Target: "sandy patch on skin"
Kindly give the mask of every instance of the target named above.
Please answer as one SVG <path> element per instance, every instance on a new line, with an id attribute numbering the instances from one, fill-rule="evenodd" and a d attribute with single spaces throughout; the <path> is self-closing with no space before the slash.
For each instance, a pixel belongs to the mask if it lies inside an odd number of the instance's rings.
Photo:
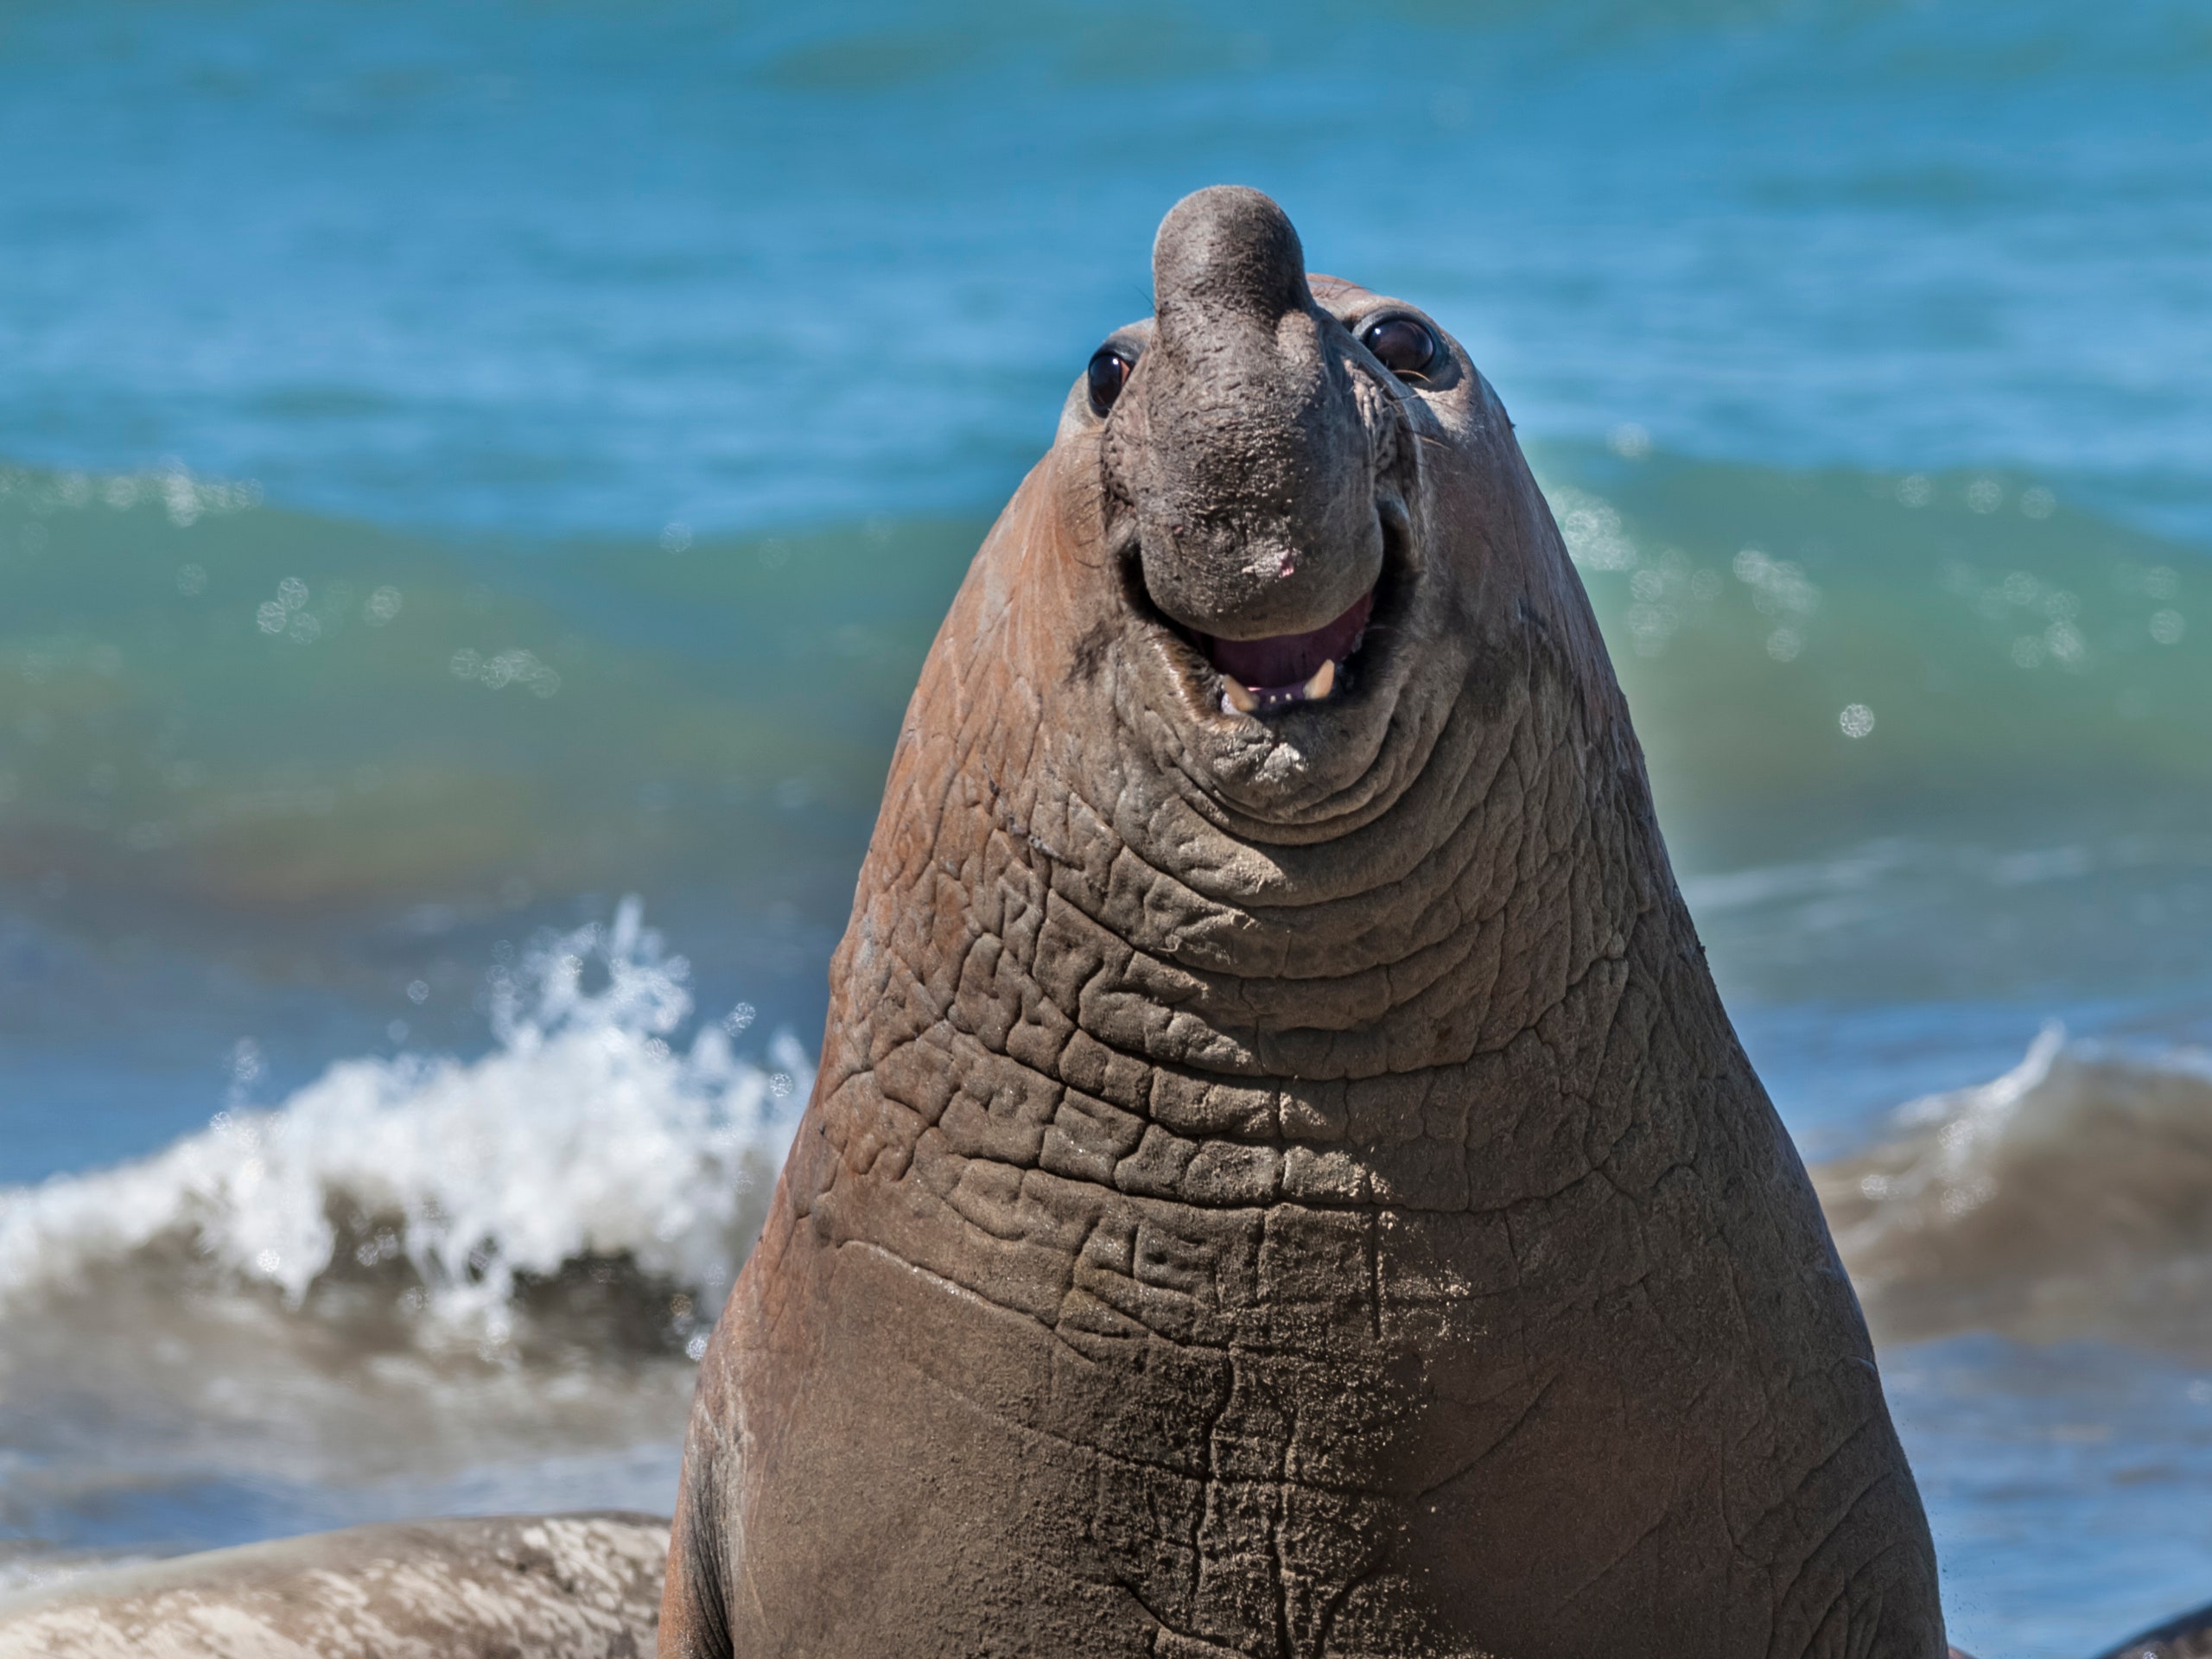
<path id="1" fill-rule="evenodd" d="M 655 1517 L 612 1513 L 442 1521 L 365 1527 L 87 1575 L 55 1587 L 0 1602 L 0 1659 L 487 1659 L 526 1652 L 535 1659 L 644 1659 L 654 1651 L 669 1525 Z"/>

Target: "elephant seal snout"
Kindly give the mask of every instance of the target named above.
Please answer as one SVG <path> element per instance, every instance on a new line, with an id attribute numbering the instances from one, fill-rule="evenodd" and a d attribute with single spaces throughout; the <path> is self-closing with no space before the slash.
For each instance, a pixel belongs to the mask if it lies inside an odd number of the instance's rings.
<path id="1" fill-rule="evenodd" d="M 1398 435 L 1395 401 L 1382 385 L 1365 385 L 1364 353 L 1310 291 L 1297 234 L 1279 207 L 1255 191 L 1226 187 L 1199 192 L 1177 206 L 1160 229 L 1154 256 L 1156 314 L 1151 336 L 1108 421 L 1103 454 L 1109 503 L 1123 506 L 1139 544 L 1143 587 L 1162 613 L 1199 636 L 1238 643 L 1311 633 L 1359 613 L 1338 645 L 1351 644 L 1383 565 L 1384 540 L 1376 500 Z"/>
<path id="2" fill-rule="evenodd" d="M 1159 236 L 1154 315 L 1113 334 L 1070 393 L 1055 442 L 988 536 L 936 641 L 903 727 L 834 980 L 819 1077 L 763 1231 L 702 1365 L 664 1605 L 663 1654 L 1213 1659 L 1422 1655 L 1507 1659 L 1942 1659 L 1945 1645 L 1929 1538 L 1855 1302 L 1801 1166 L 1721 1008 L 1656 827 L 1640 753 L 1584 594 L 1493 391 L 1436 321 L 1406 302 L 1306 273 L 1288 220 L 1255 192 L 1215 190 L 1179 205 Z"/>

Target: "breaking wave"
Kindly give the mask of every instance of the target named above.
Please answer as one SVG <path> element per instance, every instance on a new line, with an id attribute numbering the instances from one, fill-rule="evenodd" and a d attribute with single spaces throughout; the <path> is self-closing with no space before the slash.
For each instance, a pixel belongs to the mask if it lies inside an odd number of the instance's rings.
<path id="1" fill-rule="evenodd" d="M 655 1306 L 683 1308 L 670 1335 L 694 1347 L 750 1244 L 813 1076 L 805 1052 L 785 1033 L 768 1045 L 766 1065 L 738 1057 L 731 1044 L 751 1010 L 702 1024 L 679 1046 L 694 1010 L 686 960 L 669 954 L 632 899 L 611 923 L 542 938 L 518 967 L 493 976 L 493 1049 L 473 1061 L 411 1055 L 341 1060 L 274 1109 L 232 1109 L 155 1157 L 104 1172 L 67 1175 L 0 1193 L 0 1308 L 67 1296 L 94 1277 L 139 1264 L 275 1294 L 294 1310 L 340 1284 L 378 1284 L 413 1322 L 499 1344 L 512 1333 L 518 1308 L 566 1274 L 603 1287 L 616 1274 L 652 1290 Z"/>
<path id="2" fill-rule="evenodd" d="M 2145 1058 L 2068 1039 L 2055 1024 L 2044 1030 L 2016 1067 L 1989 1083 L 1924 1097 L 1897 1110 L 1893 1139 L 1815 1173 L 1837 1242 L 1878 1338 L 1902 1342 L 1981 1329 L 2038 1343 L 2094 1337 L 2193 1356 L 2212 1354 L 2212 1053 L 2182 1050 Z"/>

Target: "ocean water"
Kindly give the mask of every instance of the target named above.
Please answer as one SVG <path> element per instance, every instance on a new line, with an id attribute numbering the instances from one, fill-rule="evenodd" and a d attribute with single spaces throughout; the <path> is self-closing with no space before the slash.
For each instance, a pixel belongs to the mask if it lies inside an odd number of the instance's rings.
<path id="1" fill-rule="evenodd" d="M 1590 589 L 1638 720 L 1681 878 L 1745 1040 L 1809 1160 L 1866 1304 L 1939 1541 L 1955 1638 L 1983 1655 L 2065 1659 L 2212 1596 L 2212 21 L 2193 5 L 2012 0 L 1602 0 L 1289 6 L 231 3 L 22 3 L 0 13 L 0 1586 L 130 1558 L 404 1513 L 613 1503 L 667 1510 L 693 1365 L 804 1097 L 839 932 L 899 711 L 944 602 L 1100 334 L 1147 309 L 1150 230 L 1180 193 L 1225 179 L 1269 189 L 1300 223 L 1313 264 L 1421 301 L 1463 338 L 1514 412 Z"/>

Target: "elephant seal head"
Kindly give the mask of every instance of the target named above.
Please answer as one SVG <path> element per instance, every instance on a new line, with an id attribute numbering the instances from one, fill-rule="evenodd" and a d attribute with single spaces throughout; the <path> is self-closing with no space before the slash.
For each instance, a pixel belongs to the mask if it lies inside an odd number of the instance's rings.
<path id="1" fill-rule="evenodd" d="M 1447 715 L 1506 634 L 1547 627 L 1612 702 L 1611 677 L 1555 530 L 1522 460 L 1502 404 L 1460 345 L 1421 308 L 1344 281 L 1307 275 L 1298 233 L 1278 206 L 1254 189 L 1217 186 L 1179 202 L 1160 228 L 1154 250 L 1154 315 L 1112 334 L 1069 395 L 1048 469 L 1068 536 L 1098 580 L 1076 596 L 1069 637 L 1077 664 L 1117 670 L 1117 717 L 1138 728 L 1223 828 L 1267 841 L 1341 832 L 1388 808 L 1420 771 Z"/>

